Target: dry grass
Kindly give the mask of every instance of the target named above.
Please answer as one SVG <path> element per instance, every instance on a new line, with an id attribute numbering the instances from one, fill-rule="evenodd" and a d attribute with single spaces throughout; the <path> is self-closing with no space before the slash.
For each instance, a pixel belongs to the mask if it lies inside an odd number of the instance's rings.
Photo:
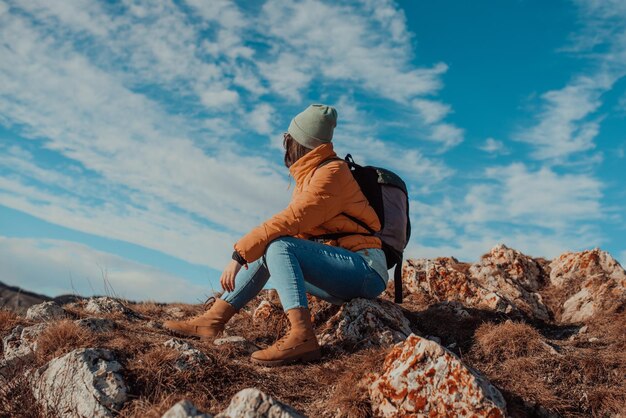
<path id="1" fill-rule="evenodd" d="M 3 382 L 3 377 L 0 375 L 0 417 L 39 417 L 44 416 L 42 411 L 35 400 L 28 379 L 24 375 L 24 367 L 20 366 L 11 368 L 10 372 L 3 375 L 7 382 Z"/>
<path id="2" fill-rule="evenodd" d="M 387 350 L 383 349 L 370 349 L 357 353 L 350 359 L 352 366 L 338 378 L 334 385 L 329 398 L 325 404 L 328 411 L 336 413 L 332 416 L 339 418 L 365 418 L 371 416 L 371 406 L 367 386 L 367 376 L 371 373 L 379 372 L 382 366 Z"/>
<path id="3" fill-rule="evenodd" d="M 216 347 L 209 341 L 187 340 L 210 359 L 201 366 L 182 371 L 174 367 L 180 353 L 163 345 L 172 335 L 148 325 L 149 321 L 157 322 L 175 317 L 195 315 L 203 310 L 202 305 L 164 305 L 153 302 L 127 305 L 141 316 L 116 320 L 117 326 L 113 331 L 99 334 L 84 329 L 67 320 L 52 322 L 40 337 L 36 354 L 37 365 L 77 348 L 90 346 L 113 350 L 122 366 L 124 378 L 129 388 L 129 399 L 118 415 L 125 417 L 159 417 L 180 399 L 189 399 L 202 410 L 214 414 L 224 409 L 234 394 L 247 387 L 255 387 L 310 416 L 371 417 L 371 408 L 364 379 L 369 373 L 380 371 L 387 349 L 369 349 L 348 353 L 325 349 L 323 360 L 315 363 L 274 368 L 265 368 L 252 364 L 245 350 L 227 346 Z M 444 345 L 457 343 L 457 351 L 468 364 L 482 372 L 504 393 L 512 416 L 534 416 L 543 408 L 567 416 L 610 416 L 626 409 L 626 357 L 625 312 L 617 312 L 590 320 L 588 332 L 570 340 L 549 340 L 543 335 L 557 335 L 554 329 L 539 329 L 530 324 L 506 321 L 504 316 L 467 308 L 468 317 L 458 316 L 446 304 L 436 304 L 417 298 L 408 298 L 402 306 L 414 329 L 440 337 Z M 252 321 L 253 308 L 263 299 L 277 303 L 272 293 L 264 293 L 236 315 L 227 328 L 229 335 L 240 335 L 261 347 L 269 345 L 286 330 L 286 318 L 255 325 Z M 0 385 L 0 416 L 41 416 L 41 411 L 35 409 L 32 393 L 23 379 L 16 378 L 10 385 Z M 338 308 L 320 301 L 310 300 L 316 326 L 321 326 Z M 0 311 L 0 336 L 5 336 L 14 325 L 25 322 L 14 314 Z M 93 316 L 83 311 L 81 304 L 73 304 L 72 311 L 77 318 Z M 32 409 L 23 409 L 23 405 L 31 405 Z M 559 346 L 556 354 L 552 346 Z"/>
<path id="4" fill-rule="evenodd" d="M 558 352 L 555 352 L 537 330 L 526 324 L 507 322 L 499 325 L 485 324 L 476 331 L 474 347 L 465 360 L 483 372 L 492 382 L 502 389 L 512 410 L 523 410 L 530 404 L 567 416 L 610 416 L 626 410 L 626 382 L 623 375 L 626 370 L 626 354 L 615 345 L 602 343 L 593 347 L 576 340 L 558 342 Z"/>
<path id="5" fill-rule="evenodd" d="M 93 345 L 95 341 L 94 334 L 69 320 L 61 320 L 50 325 L 40 334 L 37 340 L 37 345 L 36 356 L 39 364 L 43 364 L 53 358 L 60 356 L 78 348 L 85 348 Z"/>
<path id="6" fill-rule="evenodd" d="M 0 309 L 0 334 L 3 335 L 9 332 L 17 325 L 23 322 L 14 312 L 4 309 Z"/>

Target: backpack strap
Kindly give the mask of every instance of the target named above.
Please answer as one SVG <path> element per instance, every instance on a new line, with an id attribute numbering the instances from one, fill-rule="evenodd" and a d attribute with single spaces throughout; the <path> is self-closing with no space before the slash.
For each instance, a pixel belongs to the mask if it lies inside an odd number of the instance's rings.
<path id="1" fill-rule="evenodd" d="M 401 255 L 399 262 L 396 264 L 394 272 L 394 299 L 395 303 L 402 303 L 403 299 L 402 284 L 402 270 L 403 258 Z"/>

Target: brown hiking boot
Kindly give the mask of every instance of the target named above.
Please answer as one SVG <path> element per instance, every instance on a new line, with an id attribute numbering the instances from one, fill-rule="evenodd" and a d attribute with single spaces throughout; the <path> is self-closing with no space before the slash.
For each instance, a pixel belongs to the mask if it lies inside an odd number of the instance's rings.
<path id="1" fill-rule="evenodd" d="M 224 300 L 217 298 L 211 308 L 201 315 L 185 321 L 165 321 L 162 326 L 177 334 L 188 336 L 200 337 L 202 339 L 215 337 L 224 331 L 224 326 L 237 311 L 234 307 Z"/>
<path id="2" fill-rule="evenodd" d="M 305 308 L 297 308 L 286 311 L 291 325 L 289 332 L 274 344 L 266 349 L 252 353 L 251 358 L 253 362 L 267 366 L 277 366 L 284 365 L 296 362 L 304 362 L 316 360 L 321 358 L 321 352 L 311 323 L 311 319 L 309 310 Z"/>

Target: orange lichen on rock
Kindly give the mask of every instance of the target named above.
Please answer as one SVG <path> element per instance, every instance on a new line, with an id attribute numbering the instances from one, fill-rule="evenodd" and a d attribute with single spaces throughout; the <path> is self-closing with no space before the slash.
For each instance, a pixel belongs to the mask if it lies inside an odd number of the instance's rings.
<path id="1" fill-rule="evenodd" d="M 412 334 L 405 341 L 394 346 L 386 359 L 382 373 L 369 375 L 369 391 L 373 412 L 385 417 L 408 416 L 450 416 L 469 415 L 479 417 L 504 417 L 506 413 L 506 404 L 500 392 L 478 373 L 465 366 L 458 357 L 435 342 Z"/>
<path id="2" fill-rule="evenodd" d="M 403 289 L 410 294 L 425 294 L 435 301 L 459 302 L 468 307 L 510 314 L 524 313 L 528 317 L 545 321 L 549 319 L 549 312 L 537 291 L 543 284 L 545 280 L 542 267 L 537 261 L 517 251 L 502 245 L 497 245 L 484 255 L 479 261 L 468 268 L 466 263 L 461 263 L 453 257 L 444 257 L 433 259 L 425 259 L 407 260 L 403 270 Z"/>
<path id="3" fill-rule="evenodd" d="M 561 322 L 570 323 L 581 322 L 590 318 L 600 311 L 605 312 L 626 304 L 626 272 L 618 262 L 608 253 L 597 248 L 592 250 L 573 253 L 569 252 L 561 255 L 550 264 L 550 282 L 553 287 L 562 294 L 555 309 Z"/>

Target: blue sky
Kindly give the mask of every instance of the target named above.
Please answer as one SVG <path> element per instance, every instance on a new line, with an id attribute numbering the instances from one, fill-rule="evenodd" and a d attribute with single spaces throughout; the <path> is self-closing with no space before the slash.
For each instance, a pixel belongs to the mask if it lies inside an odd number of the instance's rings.
<path id="1" fill-rule="evenodd" d="M 402 175 L 410 186 L 413 237 L 406 254 L 411 257 L 453 256 L 470 262 L 500 242 L 529 254 L 551 258 L 564 252 L 601 247 L 626 264 L 624 165 L 626 145 L 626 4 L 623 0 L 523 1 L 332 1 L 137 1 L 105 2 L 70 0 L 61 2 L 0 0 L 0 281 L 49 294 L 72 292 L 103 293 L 108 282 L 118 295 L 135 299 L 196 302 L 218 288 L 219 273 L 229 260 L 233 243 L 250 229 L 286 205 L 291 192 L 287 169 L 282 166 L 281 135 L 294 115 L 313 102 L 333 104 L 340 115 L 334 145 L 340 154 L 351 153 L 359 162 L 387 167 Z"/>

